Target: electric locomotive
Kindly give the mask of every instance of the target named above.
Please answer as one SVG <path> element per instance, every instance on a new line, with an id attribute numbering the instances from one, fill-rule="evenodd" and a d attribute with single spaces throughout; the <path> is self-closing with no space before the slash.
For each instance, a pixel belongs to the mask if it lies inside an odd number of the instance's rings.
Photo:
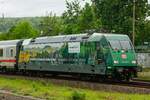
<path id="1" fill-rule="evenodd" d="M 136 55 L 132 44 L 128 36 L 127 35 L 115 34 L 109 34 L 95 33 L 91 34 L 85 33 L 86 34 L 65 35 L 57 36 L 41 37 L 33 39 L 28 39 L 24 40 L 21 46 L 19 54 L 18 63 L 18 68 L 16 68 L 20 71 L 36 71 L 59 74 L 83 75 L 101 76 L 105 76 L 105 78 L 113 78 L 121 80 L 125 80 L 124 79 L 128 80 L 132 78 L 137 76 L 137 68 Z"/>

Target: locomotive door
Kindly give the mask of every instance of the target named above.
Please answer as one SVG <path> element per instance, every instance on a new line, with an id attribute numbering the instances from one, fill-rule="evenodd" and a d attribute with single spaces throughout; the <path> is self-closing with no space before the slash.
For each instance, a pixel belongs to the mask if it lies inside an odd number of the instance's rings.
<path id="1" fill-rule="evenodd" d="M 99 74 L 104 75 L 105 75 L 106 70 L 105 59 L 104 58 L 103 47 L 102 47 L 100 42 L 96 42 L 96 50 L 97 54 L 96 59 L 96 63 L 98 66 L 97 70 L 99 70 Z"/>
<path id="2" fill-rule="evenodd" d="M 100 64 L 104 62 L 104 56 L 102 50 L 102 46 L 101 48 L 100 42 L 96 42 L 96 50 L 97 54 L 96 58 L 97 60 L 97 64 Z"/>

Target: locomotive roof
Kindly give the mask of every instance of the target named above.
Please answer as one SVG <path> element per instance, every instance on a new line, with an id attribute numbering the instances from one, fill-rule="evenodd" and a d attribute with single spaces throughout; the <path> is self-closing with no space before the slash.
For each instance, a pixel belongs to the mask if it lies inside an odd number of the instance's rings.
<path id="1" fill-rule="evenodd" d="M 100 33 L 96 33 L 90 34 L 86 33 L 84 34 L 80 34 L 66 35 L 54 36 L 40 37 L 37 38 L 33 40 L 35 41 L 31 41 L 36 44 L 41 43 L 46 43 L 50 42 L 49 43 L 53 42 L 53 43 L 68 42 L 74 42 L 89 41 L 99 41 L 102 37 L 106 37 L 108 39 L 113 39 L 115 37 L 116 39 L 116 36 L 119 37 L 118 39 L 126 39 L 126 37 L 128 37 L 127 35 L 115 34 L 108 34 Z M 121 37 L 125 37 L 123 38 L 119 38 Z"/>
<path id="2" fill-rule="evenodd" d="M 74 34 L 72 35 L 65 35 L 55 36 L 41 37 L 35 39 L 34 43 L 41 43 L 54 42 L 54 43 L 61 42 L 65 42 L 74 41 L 72 42 L 78 41 L 82 41 L 84 36 L 85 37 L 88 35 L 86 34 Z"/>
<path id="3" fill-rule="evenodd" d="M 104 34 L 105 37 L 109 40 L 130 40 L 128 36 L 123 34 Z"/>

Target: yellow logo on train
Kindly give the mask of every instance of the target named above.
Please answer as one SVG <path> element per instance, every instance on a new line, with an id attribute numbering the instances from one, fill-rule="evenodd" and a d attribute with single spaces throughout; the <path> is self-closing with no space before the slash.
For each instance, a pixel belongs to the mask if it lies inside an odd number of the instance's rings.
<path id="1" fill-rule="evenodd" d="M 19 63 L 28 62 L 29 62 L 30 58 L 30 54 L 27 52 L 21 52 L 19 56 Z"/>

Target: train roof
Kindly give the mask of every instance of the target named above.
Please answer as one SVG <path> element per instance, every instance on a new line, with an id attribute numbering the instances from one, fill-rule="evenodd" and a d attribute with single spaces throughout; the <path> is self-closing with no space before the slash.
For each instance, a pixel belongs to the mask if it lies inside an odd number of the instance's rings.
<path id="1" fill-rule="evenodd" d="M 0 41 L 0 45 L 10 45 L 13 44 L 11 45 L 16 44 L 21 40 L 6 40 L 4 41 Z"/>
<path id="2" fill-rule="evenodd" d="M 129 35 L 121 34 L 104 34 L 105 37 L 109 40 L 130 40 L 128 36 Z"/>
<path id="3" fill-rule="evenodd" d="M 40 37 L 35 39 L 33 43 L 43 43 L 52 42 L 56 43 L 59 42 L 57 43 L 62 42 L 67 42 L 72 41 L 73 42 L 78 41 L 82 41 L 85 36 L 86 39 L 87 37 L 88 39 L 87 34 L 75 34 L 71 35 L 66 35 L 54 36 Z"/>
<path id="4" fill-rule="evenodd" d="M 123 39 L 128 39 L 128 36 L 127 35 L 115 34 L 111 34 L 99 33 L 87 34 L 89 33 L 85 33 L 83 34 L 79 34 L 65 35 L 55 36 L 39 37 L 35 39 L 32 41 L 32 39 L 27 39 L 23 41 L 26 41 L 22 44 L 27 44 L 31 42 L 34 44 L 45 43 L 53 43 L 68 42 L 74 42 L 89 41 L 99 41 L 102 37 L 106 37 L 108 39 L 115 39 L 117 38 L 122 40 Z"/>

